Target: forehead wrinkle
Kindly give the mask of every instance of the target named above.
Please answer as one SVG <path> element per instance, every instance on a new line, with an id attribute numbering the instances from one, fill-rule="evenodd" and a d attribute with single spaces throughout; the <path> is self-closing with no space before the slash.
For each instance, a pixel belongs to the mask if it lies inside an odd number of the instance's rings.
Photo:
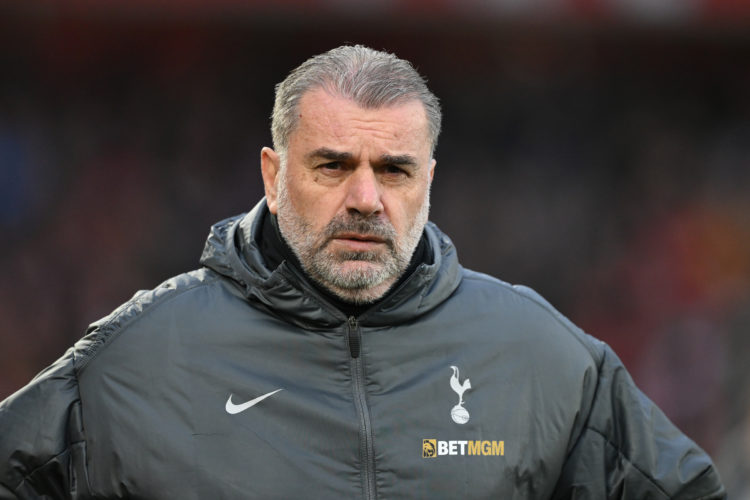
<path id="1" fill-rule="evenodd" d="M 417 135 L 422 131 L 423 127 L 411 127 L 406 130 L 406 134 L 400 134 L 403 130 L 398 130 L 399 126 L 404 124 L 390 120 L 370 118 L 351 117 L 351 125 L 355 128 L 372 133 L 376 137 L 386 139 L 400 139 L 403 135 L 412 136 Z"/>
<path id="2" fill-rule="evenodd" d="M 378 156 L 377 150 L 386 155 L 395 156 L 409 155 L 420 159 L 423 142 L 429 148 L 429 130 L 424 109 L 418 101 L 375 108 L 363 108 L 354 102 L 329 95 L 324 90 L 317 90 L 304 95 L 300 103 L 299 122 L 296 133 L 292 135 L 292 140 L 305 137 L 316 138 L 317 144 L 307 144 L 316 147 L 327 147 L 332 152 L 346 151 L 352 153 L 352 157 L 358 157 L 362 152 L 361 147 L 365 146 Z M 419 107 L 402 112 L 406 107 L 415 105 Z M 304 155 L 310 159 L 311 155 Z"/>

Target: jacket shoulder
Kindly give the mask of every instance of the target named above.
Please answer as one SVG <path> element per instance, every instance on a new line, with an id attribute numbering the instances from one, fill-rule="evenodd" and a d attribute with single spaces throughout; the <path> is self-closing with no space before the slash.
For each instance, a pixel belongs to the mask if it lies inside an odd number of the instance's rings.
<path id="1" fill-rule="evenodd" d="M 152 290 L 140 291 L 110 314 L 91 325 L 84 336 L 59 359 L 41 372 L 24 387 L 0 403 L 0 482 L 0 498 L 58 498 L 69 497 L 74 490 L 85 497 L 89 487 L 87 436 L 84 425 L 87 404 L 95 406 L 102 394 L 98 372 L 107 367 L 117 369 L 129 364 L 137 371 L 143 365 L 132 361 L 146 358 L 153 364 L 155 355 L 150 354 L 149 342 L 155 344 L 153 334 L 161 330 L 161 325 L 152 325 L 140 329 L 145 319 L 160 310 L 169 310 L 168 304 L 175 304 L 179 299 L 201 290 L 224 296 L 232 289 L 211 287 L 221 278 L 210 270 L 201 269 L 171 278 Z M 116 339 L 131 328 L 139 330 L 147 341 L 121 342 L 127 352 L 123 354 L 120 349 L 107 349 Z M 95 366 L 91 361 L 105 352 L 114 352 L 90 377 L 84 368 Z M 179 314 L 201 299 L 193 299 L 176 307 L 172 312 Z M 128 361 L 110 364 L 111 360 L 122 361 L 126 356 Z"/>
<path id="2" fill-rule="evenodd" d="M 138 323 L 154 311 L 166 306 L 179 297 L 192 292 L 198 289 L 207 287 L 220 280 L 220 276 L 205 267 L 197 270 L 178 275 L 163 282 L 155 288 L 150 290 L 141 290 L 135 293 L 133 297 L 118 307 L 113 312 L 89 325 L 84 336 L 73 347 L 75 371 L 80 371 L 104 349 L 129 327 Z"/>
<path id="3" fill-rule="evenodd" d="M 674 426 L 658 407 L 637 388 L 623 364 L 609 346 L 582 331 L 536 292 L 527 287 L 510 284 L 480 273 L 465 271 L 463 283 L 466 298 L 463 303 L 491 310 L 497 323 L 504 325 L 503 334 L 523 343 L 525 354 L 532 360 L 545 366 L 544 373 L 553 374 L 556 380 L 565 380 L 565 373 L 580 373 L 578 415 L 572 429 L 566 460 L 553 498 L 617 498 L 626 491 L 634 498 L 725 498 L 725 493 L 709 456 Z M 591 463 L 599 464 L 599 470 L 592 469 Z"/>
<path id="4" fill-rule="evenodd" d="M 461 302 L 473 304 L 500 316 L 497 321 L 506 324 L 511 323 L 519 326 L 516 330 L 521 336 L 539 335 L 550 341 L 579 345 L 587 354 L 592 365 L 600 365 L 605 355 L 606 344 L 586 333 L 564 315 L 533 289 L 522 285 L 514 285 L 489 275 L 470 270 L 464 269 L 462 283 L 460 292 L 468 297 Z"/>
<path id="5" fill-rule="evenodd" d="M 0 495 L 0 499 L 11 498 L 67 498 L 72 484 L 78 483 L 79 492 L 87 492 L 87 485 L 82 467 L 85 453 L 82 447 L 83 432 L 78 382 L 72 367 L 72 350 L 68 350 L 61 358 L 38 374 L 32 381 L 0 403 Z"/>

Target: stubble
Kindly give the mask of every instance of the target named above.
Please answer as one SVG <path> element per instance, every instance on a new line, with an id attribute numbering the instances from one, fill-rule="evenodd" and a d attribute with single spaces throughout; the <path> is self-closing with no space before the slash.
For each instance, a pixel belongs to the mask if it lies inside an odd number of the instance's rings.
<path id="1" fill-rule="evenodd" d="M 280 231 L 299 260 L 305 273 L 314 281 L 345 301 L 356 304 L 368 304 L 381 298 L 400 277 L 408 267 L 413 253 L 419 241 L 428 218 L 430 197 L 428 188 L 423 203 L 412 224 L 401 238 L 389 221 L 380 215 L 363 216 L 357 212 L 338 214 L 320 232 L 315 232 L 311 223 L 295 209 L 288 195 L 285 172 L 281 171 L 278 189 L 278 209 L 277 214 Z M 383 241 L 385 248 L 371 251 L 351 251 L 335 250 L 329 245 L 337 235 L 348 233 L 370 235 Z"/>

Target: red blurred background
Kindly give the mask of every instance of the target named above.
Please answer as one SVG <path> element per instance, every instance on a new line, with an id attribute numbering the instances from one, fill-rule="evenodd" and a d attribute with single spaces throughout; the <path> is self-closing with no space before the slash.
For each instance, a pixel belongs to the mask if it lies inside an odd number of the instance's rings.
<path id="1" fill-rule="evenodd" d="M 273 3 L 235 0 L 77 0 L 64 3 L 35 0 L 0 3 L 0 230 L 0 399 L 14 392 L 82 335 L 88 323 L 106 314 L 139 289 L 152 287 L 171 275 L 196 267 L 210 223 L 249 209 L 263 193 L 258 162 L 260 147 L 270 144 L 269 121 L 274 85 L 305 58 L 343 43 L 362 43 L 397 53 L 415 64 L 444 104 L 444 129 L 438 148 L 432 219 L 455 240 L 464 265 L 536 289 L 582 328 L 613 345 L 643 390 L 681 427 L 716 458 L 733 498 L 750 498 L 750 431 L 748 379 L 750 300 L 750 2 L 735 0 L 383 0 L 372 1 L 288 0 Z"/>

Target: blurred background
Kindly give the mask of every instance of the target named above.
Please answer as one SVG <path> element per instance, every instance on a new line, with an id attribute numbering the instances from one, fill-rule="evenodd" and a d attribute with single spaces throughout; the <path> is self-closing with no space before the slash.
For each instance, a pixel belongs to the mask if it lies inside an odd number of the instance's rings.
<path id="1" fill-rule="evenodd" d="M 258 151 L 270 143 L 269 122 L 274 85 L 305 58 L 343 43 L 360 43 L 393 52 L 413 62 L 443 102 L 444 128 L 438 146 L 431 219 L 455 240 L 463 265 L 533 287 L 582 328 L 612 345 L 646 394 L 716 459 L 733 498 L 750 498 L 750 431 L 748 377 L 750 313 L 750 2 L 743 0 L 256 0 L 72 0 L 64 2 L 30 0 L 0 4 L 0 400 L 18 389 L 82 335 L 88 323 L 105 315 L 140 289 L 154 287 L 167 277 L 196 267 L 210 224 L 251 208 L 262 194 Z"/>

